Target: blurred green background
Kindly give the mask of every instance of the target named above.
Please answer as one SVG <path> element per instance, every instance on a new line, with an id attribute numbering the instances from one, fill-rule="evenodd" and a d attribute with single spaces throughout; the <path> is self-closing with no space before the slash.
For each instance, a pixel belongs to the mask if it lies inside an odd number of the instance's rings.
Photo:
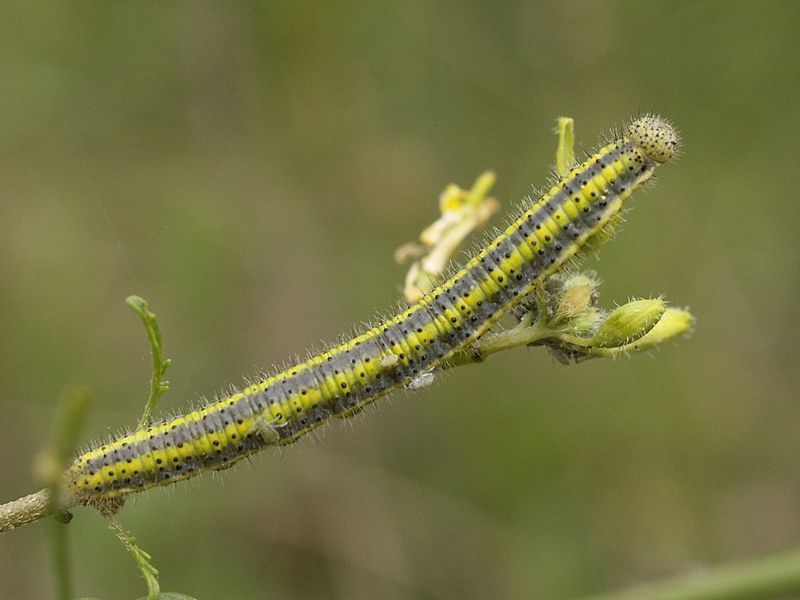
<path id="1" fill-rule="evenodd" d="M 553 162 L 555 116 L 573 115 L 583 150 L 633 111 L 653 109 L 673 119 L 684 135 L 684 158 L 660 171 L 658 187 L 637 194 L 623 232 L 602 250 L 603 304 L 660 293 L 698 315 L 696 334 L 649 355 L 563 367 L 542 349 L 518 350 L 441 377 L 437 385 L 414 394 L 398 393 L 360 417 L 225 473 L 132 499 L 121 517 L 162 571 L 162 587 L 206 598 L 353 598 L 574 597 L 800 546 L 798 343 L 798 141 L 800 137 L 800 6 L 794 2 L 365 3 L 351 2 L 3 3 L 0 16 L 0 501 L 33 492 L 32 457 L 49 437 L 54 403 L 68 383 L 90 383 L 96 396 L 86 437 L 100 438 L 136 422 L 146 395 L 150 361 L 143 328 L 123 302 L 133 292 L 146 297 L 161 319 L 173 385 L 162 406 L 171 412 L 350 329 L 397 299 L 405 271 L 392 263 L 392 252 L 436 218 L 438 192 L 451 180 L 467 186 L 485 168 L 496 168 L 504 214 L 534 185 L 543 186 Z M 97 515 L 80 509 L 71 527 L 77 593 L 127 599 L 145 593 L 137 570 Z M 0 598 L 45 598 L 51 594 L 43 526 L 35 525 L 0 536 Z"/>

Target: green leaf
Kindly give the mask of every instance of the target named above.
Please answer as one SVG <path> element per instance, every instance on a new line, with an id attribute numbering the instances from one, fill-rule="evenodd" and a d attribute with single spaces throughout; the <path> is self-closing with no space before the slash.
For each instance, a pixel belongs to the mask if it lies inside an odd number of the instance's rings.
<path id="1" fill-rule="evenodd" d="M 151 348 L 152 362 L 152 371 L 149 397 L 139 423 L 139 427 L 146 427 L 150 425 L 158 403 L 159 397 L 169 389 L 169 381 L 162 380 L 172 361 L 163 357 L 163 342 L 156 314 L 149 310 L 147 301 L 139 296 L 133 295 L 125 299 L 128 306 L 139 315 L 146 329 Z"/>
<path id="2" fill-rule="evenodd" d="M 559 137 L 556 156 L 556 169 L 559 175 L 563 177 L 568 173 L 575 163 L 574 146 L 574 122 L 572 118 L 568 117 L 558 117 L 558 135 Z"/>

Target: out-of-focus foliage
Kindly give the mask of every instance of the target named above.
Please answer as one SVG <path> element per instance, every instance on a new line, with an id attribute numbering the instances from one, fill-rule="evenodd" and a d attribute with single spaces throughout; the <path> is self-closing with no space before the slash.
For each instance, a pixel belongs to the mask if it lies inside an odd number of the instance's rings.
<path id="1" fill-rule="evenodd" d="M 563 366 L 541 349 L 508 353 L 479 366 L 456 370 L 416 394 L 399 393 L 362 417 L 226 473 L 131 501 L 119 518 L 153 557 L 165 588 L 204 598 L 303 597 L 565 597 L 594 592 L 800 545 L 798 347 L 797 141 L 800 137 L 800 11 L 794 2 L 748 3 L 459 3 L 76 3 L 0 5 L 0 447 L 0 500 L 33 492 L 32 457 L 48 438 L 55 400 L 67 383 L 90 383 L 96 396 L 87 431 L 98 438 L 138 420 L 151 361 L 138 323 L 123 302 L 129 294 L 142 294 L 156 307 L 173 363 L 163 409 L 174 410 L 336 335 L 398 298 L 405 270 L 393 264 L 392 251 L 437 217 L 437 194 L 450 180 L 466 183 L 487 167 L 499 173 L 493 192 L 506 210 L 533 185 L 544 186 L 553 162 L 555 116 L 572 115 L 583 147 L 632 111 L 653 109 L 673 119 L 684 135 L 684 157 L 661 170 L 657 188 L 637 194 L 623 231 L 601 251 L 604 302 L 664 294 L 699 317 L 695 335 L 648 356 Z M 140 576 L 98 515 L 78 510 L 71 525 L 77 593 L 102 597 L 141 596 Z M 48 596 L 43 529 L 33 525 L 0 537 L 0 598 Z"/>

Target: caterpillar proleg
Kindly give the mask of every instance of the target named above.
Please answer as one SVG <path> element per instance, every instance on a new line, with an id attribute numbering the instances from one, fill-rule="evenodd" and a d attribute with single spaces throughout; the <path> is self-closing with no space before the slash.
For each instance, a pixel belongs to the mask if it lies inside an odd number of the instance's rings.
<path id="1" fill-rule="evenodd" d="M 289 444 L 331 418 L 349 415 L 398 387 L 421 387 L 431 381 L 431 370 L 455 352 L 465 348 L 587 244 L 620 211 L 626 199 L 652 176 L 656 167 L 674 157 L 678 144 L 676 132 L 666 120 L 652 114 L 633 120 L 620 135 L 576 166 L 509 226 L 472 257 L 464 267 L 414 305 L 366 331 L 295 366 L 191 412 L 127 434 L 77 457 L 69 468 L 67 486 L 77 503 L 96 504 L 135 492 L 185 479 L 209 469 L 222 469 L 268 445 Z"/>

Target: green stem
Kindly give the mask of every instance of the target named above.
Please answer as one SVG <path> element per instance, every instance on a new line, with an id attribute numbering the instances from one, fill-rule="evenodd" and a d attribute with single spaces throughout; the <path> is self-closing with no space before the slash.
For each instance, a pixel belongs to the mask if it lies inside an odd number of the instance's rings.
<path id="1" fill-rule="evenodd" d="M 516 347 L 532 345 L 539 341 L 555 336 L 553 331 L 536 323 L 531 325 L 528 321 L 524 321 L 518 325 L 508 330 L 488 335 L 474 343 L 470 348 L 455 353 L 449 361 L 449 366 L 461 366 L 483 361 L 487 357 L 493 354 Z"/>
<path id="2" fill-rule="evenodd" d="M 632 600 L 642 598 L 657 600 L 763 600 L 775 598 L 797 597 L 800 592 L 800 549 L 763 558 L 750 562 L 736 563 L 715 568 L 689 576 L 682 576 L 675 579 L 638 586 L 627 590 L 594 597 L 590 600 Z"/>
<path id="3" fill-rule="evenodd" d="M 48 524 L 48 535 L 55 591 L 55 597 L 59 600 L 69 600 L 73 597 L 72 590 L 71 563 L 68 542 L 68 531 L 63 522 L 53 519 Z"/>
<path id="4" fill-rule="evenodd" d="M 103 515 L 109 527 L 123 544 L 135 561 L 146 583 L 148 591 L 147 600 L 158 600 L 160 593 L 160 588 L 158 580 L 158 571 L 150 562 L 151 556 L 136 544 L 135 538 L 128 531 L 123 528 L 111 513 L 103 512 Z"/>
<path id="5" fill-rule="evenodd" d="M 47 504 L 43 514 L 54 514 L 55 518 L 49 525 L 48 536 L 56 599 L 69 600 L 72 596 L 72 580 L 70 572 L 70 557 L 68 543 L 68 531 L 64 525 L 73 517 L 68 511 L 73 501 L 63 487 L 64 480 L 63 475 L 71 458 L 85 420 L 91 400 L 89 392 L 85 389 L 78 389 L 63 395 L 58 404 L 50 446 L 39 455 L 37 462 L 38 475 L 47 486 L 46 490 L 30 497 L 31 501 L 46 500 Z"/>

